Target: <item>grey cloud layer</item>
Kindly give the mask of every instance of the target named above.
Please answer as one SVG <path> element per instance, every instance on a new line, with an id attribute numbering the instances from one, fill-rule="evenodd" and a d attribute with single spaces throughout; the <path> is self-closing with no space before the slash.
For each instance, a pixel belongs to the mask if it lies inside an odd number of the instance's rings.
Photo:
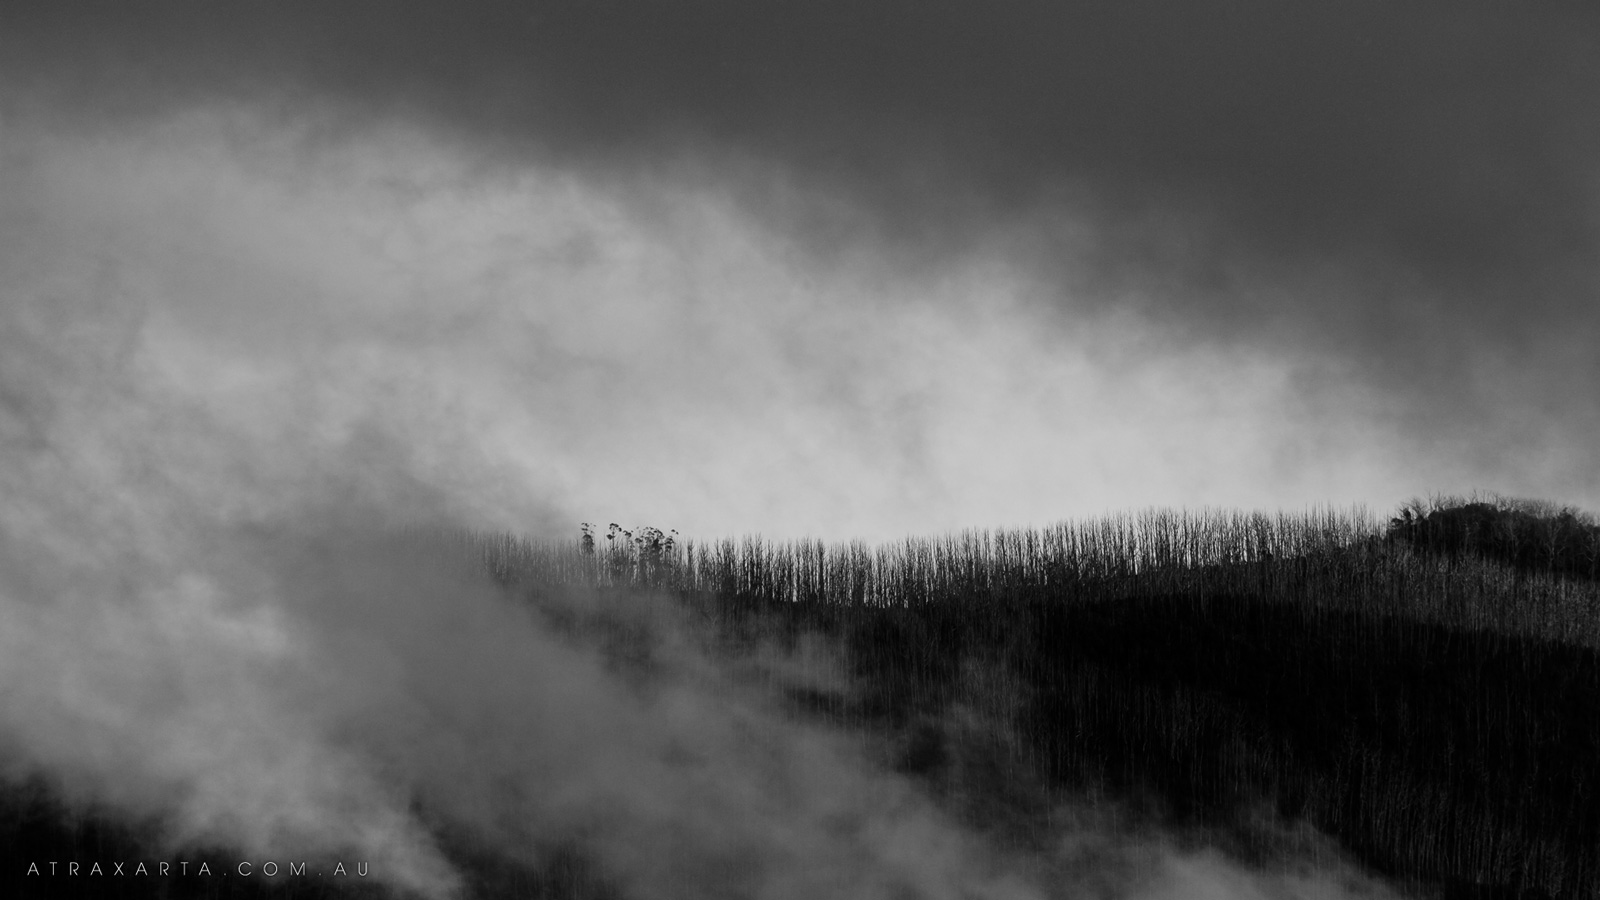
<path id="1" fill-rule="evenodd" d="M 1243 342 L 1309 361 L 1301 405 L 1316 415 L 1328 378 L 1367 383 L 1394 398 L 1396 415 L 1425 447 L 1470 437 L 1477 464 L 1553 452 L 1554 488 L 1588 490 L 1571 457 L 1600 427 L 1587 396 L 1600 386 L 1600 370 L 1588 348 L 1596 331 L 1596 151 L 1600 149 L 1600 17 L 1583 5 L 1218 3 L 604 3 L 426 4 L 118 5 L 10 5 L 0 31 L 12 93 L 104 123 L 195 103 L 239 101 L 285 117 L 322 116 L 329 138 L 395 116 L 462 139 L 489 160 L 550 162 L 607 182 L 686 177 L 730 191 L 814 254 L 883 253 L 906 272 L 934 268 L 951 253 L 999 251 L 1040 278 L 1040 292 L 1069 322 L 1086 303 L 1132 304 L 1172 341 Z"/>
<path id="2" fill-rule="evenodd" d="M 1321 871 L 1251 873 L 1217 855 L 1128 842 L 1086 813 L 1037 852 L 1003 850 L 964 828 L 908 780 L 882 771 L 855 738 L 793 721 L 769 688 L 849 689 L 842 662 L 819 639 L 795 654 L 760 646 L 731 659 L 707 651 L 697 616 L 655 597 L 602 598 L 580 590 L 541 601 L 567 623 L 597 616 L 623 624 L 649 648 L 649 666 L 619 672 L 607 657 L 500 592 L 436 536 L 418 543 L 413 529 L 503 518 L 530 527 L 540 521 L 539 478 L 504 478 L 486 420 L 506 417 L 499 390 L 531 394 L 545 378 L 515 379 L 525 323 L 439 262 L 463 251 L 426 227 L 494 233 L 498 218 L 414 210 L 412 243 L 381 226 L 402 215 L 378 198 L 311 178 L 307 198 L 214 163 L 211 120 L 162 128 L 160 138 L 97 150 L 39 140 L 35 166 L 0 169 L 22 191 L 0 198 L 0 272 L 0 494 L 0 782 L 37 774 L 72 801 L 160 828 L 155 851 L 178 854 L 195 845 L 224 846 L 250 859 L 361 859 L 399 896 L 454 897 L 466 876 L 440 847 L 440 831 L 506 861 L 535 864 L 544 852 L 576 846 L 625 897 L 1076 897 L 1091 887 L 1129 897 L 1391 897 L 1376 884 L 1348 890 Z M 663 338 L 659 321 L 616 328 L 614 315 L 595 343 L 635 333 L 640 349 Z M 522 224 L 561 202 L 553 188 L 501 212 Z M 424 252 L 434 286 L 383 264 Z M 555 219 L 605 225 L 604 208 L 571 202 Z M 607 252 L 651 257 L 639 240 L 611 239 Z M 559 320 L 568 348 L 582 349 L 581 319 Z M 375 232 L 403 252 L 360 253 Z M 259 145 L 250 172 L 273 168 L 278 158 Z M 547 400 L 538 420 L 574 423 Z"/>
<path id="3" fill-rule="evenodd" d="M 984 227 L 975 210 L 994 214 L 1067 200 L 1080 190 L 1110 211 L 1136 218 L 1158 210 L 1198 209 L 1237 239 L 1276 254 L 1387 254 L 1431 277 L 1455 281 L 1588 255 L 1594 238 L 1591 158 L 1600 133 L 1590 113 L 1600 95 L 1600 19 L 1580 6 L 1514 10 L 1485 4 L 1330 4 L 1311 9 L 1263 3 L 1165 4 L 745 3 L 740 2 L 491 4 L 446 8 L 428 4 L 279 4 L 250 8 L 189 4 L 13 9 L 6 24 L 12 76 L 41 75 L 132 109 L 219 93 L 281 93 L 287 103 L 330 97 L 372 112 L 418 116 L 510 146 L 552 153 L 578 164 L 654 163 L 665 153 L 726 149 L 770 159 L 842 186 L 895 229 L 922 235 Z"/>

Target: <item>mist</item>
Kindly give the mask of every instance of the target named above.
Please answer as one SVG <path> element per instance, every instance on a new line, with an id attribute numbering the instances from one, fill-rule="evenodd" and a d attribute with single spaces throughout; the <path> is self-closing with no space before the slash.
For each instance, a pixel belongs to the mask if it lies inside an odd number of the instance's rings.
<path id="1" fill-rule="evenodd" d="M 1063 897 L 1082 884 L 1145 896 L 1326 896 L 1324 876 L 1254 876 L 1214 855 L 1176 853 L 1157 842 L 1121 847 L 1090 831 L 1064 830 L 1059 854 L 1010 856 L 964 829 L 906 779 L 882 771 L 850 737 L 792 721 L 715 653 L 663 598 L 636 597 L 622 613 L 646 625 L 657 664 L 643 685 L 610 669 L 599 652 L 558 635 L 482 576 L 419 550 L 418 528 L 446 529 L 512 510 L 537 522 L 537 499 L 490 505 L 492 463 L 445 432 L 472 417 L 356 352 L 322 348 L 339 322 L 308 332 L 298 350 L 330 357 L 320 381 L 250 356 L 258 331 L 229 341 L 233 315 L 176 323 L 166 303 L 118 305 L 106 292 L 71 298 L 72 281 L 8 305 L 7 361 L 28 376 L 10 398 L 0 642 L 0 742 L 9 779 L 41 776 L 70 803 L 153 824 L 152 842 L 164 851 L 222 845 L 253 859 L 362 859 L 381 882 L 408 896 L 453 897 L 464 883 L 438 842 L 445 831 L 525 865 L 576 844 L 627 897 Z M 773 650 L 755 660 L 765 669 L 817 671 Z M 201 345 L 184 345 L 182 326 L 218 329 Z M 576 594 L 560 601 L 580 611 L 602 601 Z"/>
<path id="2" fill-rule="evenodd" d="M 527 866 L 574 846 L 628 897 L 1043 897 L 1091 889 L 1143 896 L 1308 896 L 1332 889 L 1324 874 L 1249 874 L 1221 856 L 1126 840 L 1087 824 L 1062 830 L 1056 852 L 1008 852 L 962 826 L 909 779 L 890 773 L 852 737 L 793 720 L 773 701 L 772 681 L 842 690 L 833 649 L 810 662 L 774 648 L 730 662 L 661 597 L 622 610 L 652 636 L 654 666 L 645 680 L 615 671 L 598 650 L 557 633 L 482 576 L 418 550 L 418 529 L 486 528 L 573 539 L 577 507 L 596 504 L 709 529 L 719 518 L 751 524 L 793 503 L 788 529 L 837 523 L 828 502 L 872 484 L 890 459 L 922 468 L 854 499 L 856 511 L 950 465 L 905 432 L 951 427 L 948 416 L 980 408 L 986 354 L 968 343 L 1005 324 L 905 319 L 906 335 L 855 335 L 849 293 L 874 282 L 872 267 L 762 293 L 786 267 L 781 248 L 743 236 L 712 197 L 615 197 L 557 176 L 479 182 L 422 138 L 404 131 L 341 150 L 223 113 L 201 113 L 87 144 L 40 131 L 7 144 L 5 209 L 4 466 L 0 737 L 8 780 L 40 777 L 70 805 L 138 822 L 161 852 L 226 846 L 252 859 L 365 860 L 380 881 L 408 896 L 451 897 L 467 888 L 440 835 Z M 884 425 L 873 407 L 926 365 L 926 402 Z M 865 393 L 784 380 L 825 353 L 826 367 L 854 373 Z M 785 467 L 825 471 L 805 449 L 830 442 L 823 498 L 800 501 Z M 916 498 L 865 527 L 903 527 L 934 503 Z M 886 339 L 932 358 L 880 360 Z M 919 290 L 972 291 L 972 282 L 929 282 Z M 602 600 L 576 594 L 559 601 L 582 612 Z"/>
<path id="3" fill-rule="evenodd" d="M 115 430 L 122 450 L 162 476 L 223 492 L 241 509 L 280 502 L 278 485 L 337 459 L 364 479 L 392 469 L 484 526 L 534 534 L 575 533 L 577 521 L 618 519 L 687 533 L 884 539 L 965 527 L 1038 523 L 1143 504 L 1286 506 L 1408 497 L 1418 484 L 1473 475 L 1467 460 L 1414 460 L 1393 401 L 1307 361 L 1208 346 L 1176 347 L 1132 312 L 1082 313 L 1072 335 L 1057 335 L 1029 304 L 1039 280 L 1002 259 L 950 262 L 909 277 L 870 252 L 825 268 L 715 191 L 668 179 L 655 186 L 593 184 L 559 170 L 481 166 L 470 151 L 400 125 L 330 141 L 315 125 L 201 109 L 145 126 L 105 129 L 92 139 L 19 115 L 6 132 L 7 405 L 17 439 L 85 453 Z"/>
<path id="4" fill-rule="evenodd" d="M 573 846 L 627 897 L 1383 896 L 1387 889 L 1336 861 L 1265 873 L 1154 832 L 1132 839 L 1070 806 L 1046 850 L 1006 848 L 957 820 L 912 779 L 892 773 L 853 736 L 792 719 L 774 700 L 773 680 L 848 692 L 836 647 L 727 658 L 664 597 L 634 596 L 622 610 L 652 637 L 649 677 L 624 672 L 483 577 L 419 553 L 411 535 L 462 529 L 576 540 L 579 521 L 656 525 L 686 534 L 883 540 L 969 527 L 1030 525 L 1142 506 L 1389 505 L 1434 490 L 1490 489 L 1600 507 L 1594 445 L 1592 125 L 1594 71 L 1582 14 L 1510 28 L 1503 91 L 1473 106 L 1486 72 L 1413 11 L 1281 32 L 1270 16 L 1188 54 L 1167 53 L 1193 25 L 1143 12 L 985 18 L 976 44 L 943 53 L 964 19 L 941 7 L 915 28 L 890 16 L 783 29 L 694 8 L 733 32 L 686 24 L 672 31 L 702 50 L 661 57 L 639 50 L 660 22 L 633 16 L 625 28 L 560 10 L 530 53 L 501 18 L 405 19 L 371 33 L 291 5 L 255 30 L 175 7 L 132 24 L 103 9 L 76 26 L 19 3 L 0 32 L 0 463 L 0 771 L 12 782 L 40 776 L 71 804 L 140 822 L 161 849 L 225 846 L 254 858 L 363 858 L 396 893 L 445 898 L 467 890 L 450 840 L 529 866 Z M 1467 48 L 1493 46 L 1498 18 L 1473 16 Z M 577 593 L 551 600 L 584 615 L 614 599 Z M 1422 79 L 1407 48 L 1431 48 L 1442 76 Z M 1068 42 L 1023 41 L 1039 16 Z M 1400 37 L 1368 46 L 1361 25 L 1379 21 Z M 1335 63 L 1365 46 L 1361 78 Z"/>
<path id="5" fill-rule="evenodd" d="M 1064 815 L 1055 850 L 1035 855 L 1000 849 L 944 812 L 909 779 L 883 771 L 854 737 L 791 719 L 772 701 L 771 684 L 846 691 L 839 661 L 824 644 L 787 652 L 768 646 L 735 660 L 715 653 L 679 605 L 640 593 L 607 599 L 577 591 L 554 601 L 579 615 L 605 609 L 643 628 L 651 649 L 645 671 L 619 671 L 595 648 L 554 629 L 415 523 L 428 520 L 427 504 L 385 504 L 338 491 L 278 515 L 228 523 L 194 507 L 140 523 L 138 539 L 88 520 L 113 509 L 59 509 L 57 525 L 73 525 L 81 547 L 102 539 L 116 549 L 101 561 L 8 531 L 8 545 L 27 552 L 5 570 L 3 675 L 9 688 L 0 707 L 7 776 L 41 775 L 70 802 L 155 826 L 149 839 L 161 854 L 225 846 L 252 860 L 363 861 L 375 878 L 404 896 L 451 897 L 467 886 L 440 846 L 440 835 L 525 866 L 576 847 L 624 897 L 883 897 L 1234 896 L 1383 896 L 1384 889 L 1348 871 L 1309 869 L 1254 875 L 1213 852 L 1180 852 L 1153 835 L 1135 842 Z"/>
<path id="6" fill-rule="evenodd" d="M 257 160 L 296 133 L 301 150 L 275 162 L 274 178 L 303 182 L 302 163 L 345 192 L 381 168 L 403 169 L 387 202 L 564 178 L 586 211 L 609 208 L 620 240 L 666 268 L 629 275 L 613 254 L 595 258 L 636 337 L 666 316 L 696 337 L 649 380 L 742 403 L 686 403 L 697 413 L 787 435 L 738 454 L 814 483 L 851 482 L 830 499 L 837 519 L 793 518 L 794 497 L 768 492 L 757 524 L 728 515 L 714 529 L 904 533 L 869 520 L 887 505 L 922 529 L 1041 520 L 1154 502 L 1288 507 L 1355 500 L 1386 506 L 1417 493 L 1487 490 L 1600 505 L 1588 450 L 1597 435 L 1594 295 L 1600 23 L 1584 4 L 1546 4 L 1533 13 L 1477 4 L 1339 2 L 1312 12 L 1253 2 L 1204 4 L 1179 12 L 1148 4 L 808 4 L 763 8 L 700 0 L 666 9 L 621 2 L 431 6 L 281 3 L 268 10 L 220 10 L 190 3 L 84 4 L 69 16 L 50 4 L 16 3 L 4 13 L 7 131 L 29 133 L 42 121 L 78 147 L 126 139 L 208 111 L 233 118 L 233 145 L 215 161 Z M 739 368 L 746 395 L 683 378 L 686 358 L 768 367 L 768 379 Z M 670 445 L 636 416 L 604 439 L 649 445 L 677 471 L 706 448 Z M 677 309 L 686 304 L 783 343 L 771 353 L 750 332 L 708 346 Z M 944 514 L 914 486 L 876 493 L 856 511 L 846 504 L 902 471 L 961 511 Z M 962 496 L 974 470 L 1031 471 L 1042 490 L 986 482 Z M 796 433 L 828 447 L 828 464 L 797 469 Z M 619 245 L 599 234 L 548 252 L 572 260 Z M 1047 477 L 1018 447 L 1074 473 Z M 1140 487 L 1181 467 L 1158 500 Z M 619 382 L 592 372 L 587 397 Z M 569 348 L 570 334 L 552 333 L 543 348 Z M 1004 435 L 979 449 L 971 434 Z M 1025 498 L 1052 497 L 1042 513 Z"/>

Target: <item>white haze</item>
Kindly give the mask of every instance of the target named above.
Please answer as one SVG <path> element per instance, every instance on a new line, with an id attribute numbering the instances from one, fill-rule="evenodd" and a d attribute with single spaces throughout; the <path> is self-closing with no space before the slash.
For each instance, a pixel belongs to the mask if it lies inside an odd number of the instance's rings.
<path id="1" fill-rule="evenodd" d="M 72 800 L 158 824 L 166 845 L 225 844 L 252 858 L 362 858 L 396 890 L 448 897 L 462 882 L 435 840 L 442 826 L 517 860 L 561 840 L 575 840 L 627 894 L 639 897 L 1023 897 L 1058 895 L 1089 875 L 1057 864 L 1094 833 L 1064 832 L 1061 858 L 1015 858 L 959 828 L 906 780 L 876 771 L 847 737 L 790 722 L 703 652 L 666 607 L 644 603 L 668 670 L 643 692 L 482 582 L 423 558 L 392 536 L 409 525 L 463 525 L 574 537 L 577 518 L 623 518 L 705 534 L 730 531 L 878 536 L 1158 502 L 1260 502 L 1270 495 L 1339 500 L 1344 479 L 1375 464 L 1353 437 L 1338 456 L 1301 456 L 1271 412 L 1293 376 L 1282 360 L 1153 354 L 1132 322 L 1096 320 L 1067 348 L 1035 338 L 1025 311 L 1026 277 L 975 260 L 914 278 L 894 278 L 868 258 L 822 273 L 703 191 L 602 188 L 551 172 L 481 168 L 462 152 L 400 128 L 334 136 L 234 115 L 195 113 L 134 130 L 54 131 L 28 119 L 6 123 L 0 234 L 0 758 L 10 779 L 41 774 Z M 1147 897 L 1345 896 L 1346 889 L 1322 878 L 1250 875 L 1212 855 L 1178 855 L 1155 844 L 1132 851 L 1144 874 L 1114 884 Z"/>
<path id="2" fill-rule="evenodd" d="M 689 533 L 884 539 L 962 527 L 1033 524 L 1145 505 L 1289 506 L 1354 502 L 1389 504 L 1458 473 L 1415 470 L 1391 441 L 1381 399 L 1326 386 L 1321 409 L 1300 403 L 1309 382 L 1342 383 L 1317 360 L 1184 344 L 1158 321 L 1088 312 L 1072 335 L 1036 320 L 1030 296 L 1049 289 L 995 255 L 949 260 L 927 272 L 899 272 L 867 251 L 820 265 L 778 235 L 765 233 L 710 188 L 672 187 L 690 179 L 599 185 L 553 171 L 492 165 L 400 126 L 331 137 L 314 127 L 194 112 L 140 128 L 79 134 L 8 122 L 3 224 L 8 317 L 28 311 L 35 337 L 153 404 L 207 411 L 230 436 L 280 447 L 261 456 L 276 470 L 347 444 L 369 426 L 393 436 L 423 477 L 486 522 L 518 530 L 574 530 L 579 519 L 655 524 Z M 100 398 L 64 373 L 50 389 L 76 392 L 76 409 Z"/>

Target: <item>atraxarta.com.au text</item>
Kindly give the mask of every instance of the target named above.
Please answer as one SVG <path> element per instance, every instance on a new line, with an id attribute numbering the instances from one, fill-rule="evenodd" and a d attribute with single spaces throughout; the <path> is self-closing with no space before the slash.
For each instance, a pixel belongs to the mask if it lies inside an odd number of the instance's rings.
<path id="1" fill-rule="evenodd" d="M 24 875 L 30 877 L 207 877 L 223 876 L 250 877 L 275 877 L 282 875 L 301 877 L 367 877 L 370 873 L 368 863 L 364 861 L 347 863 L 339 861 L 310 870 L 306 861 L 279 862 L 275 861 L 240 861 L 230 864 L 182 860 L 178 861 L 30 861 Z"/>

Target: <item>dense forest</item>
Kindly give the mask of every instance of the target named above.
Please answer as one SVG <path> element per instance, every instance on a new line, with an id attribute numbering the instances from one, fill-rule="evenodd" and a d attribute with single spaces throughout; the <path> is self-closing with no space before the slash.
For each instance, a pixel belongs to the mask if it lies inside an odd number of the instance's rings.
<path id="1" fill-rule="evenodd" d="M 724 661 L 820 639 L 838 650 L 843 686 L 826 689 L 771 685 L 789 715 L 859 735 L 884 766 L 913 778 L 967 826 L 1021 852 L 1048 844 L 1066 807 L 1127 832 L 1150 829 L 1217 847 L 1250 866 L 1290 865 L 1325 852 L 1344 853 L 1412 895 L 1448 898 L 1600 898 L 1600 597 L 1600 525 L 1580 511 L 1514 499 L 1440 499 L 1409 504 L 1387 521 L 1358 510 L 1287 514 L 1150 511 L 1030 530 L 974 531 L 878 546 L 745 539 L 697 543 L 654 528 L 583 530 L 570 542 L 463 533 L 416 532 L 409 538 L 442 564 L 480 570 L 573 642 L 597 648 L 619 673 L 648 680 L 655 636 L 604 602 L 570 603 L 566 596 L 619 597 L 646 590 L 674 597 Z M 135 843 L 133 826 L 69 810 L 36 779 L 11 785 L 0 818 L 6 865 Z M 512 865 L 445 833 L 440 836 L 481 896 L 608 897 L 615 893 L 576 848 L 552 853 L 540 868 Z M 286 895 L 288 888 L 236 884 L 207 888 L 217 896 Z"/>

